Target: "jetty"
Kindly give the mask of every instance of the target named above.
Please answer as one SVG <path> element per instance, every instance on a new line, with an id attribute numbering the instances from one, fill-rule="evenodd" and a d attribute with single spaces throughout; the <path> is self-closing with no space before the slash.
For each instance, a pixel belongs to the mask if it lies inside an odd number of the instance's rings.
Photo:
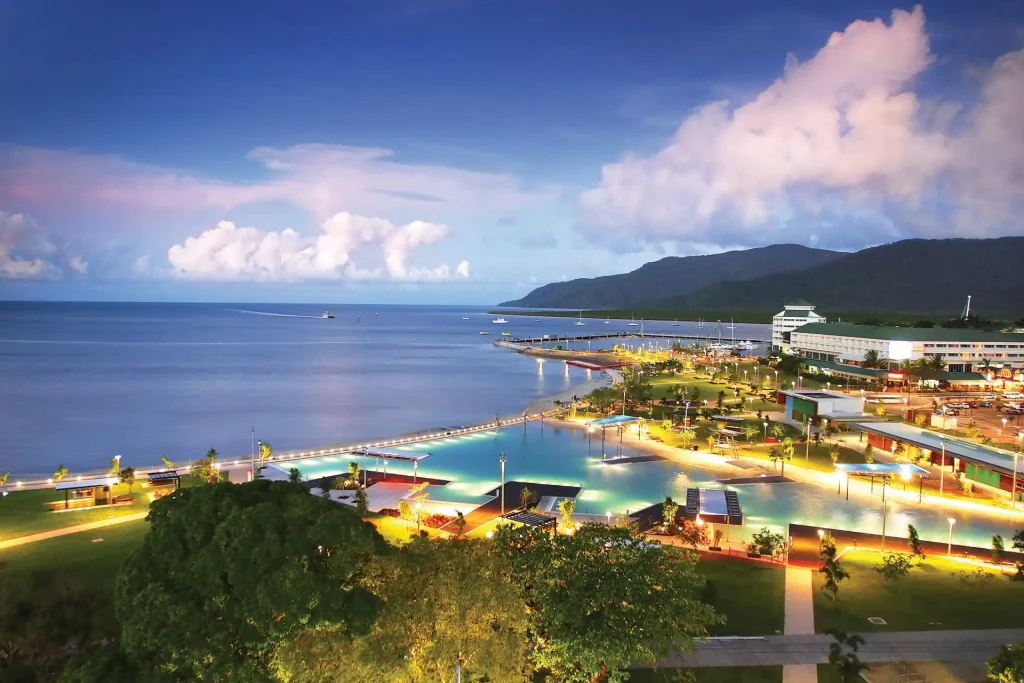
<path id="1" fill-rule="evenodd" d="M 562 342 L 566 343 L 594 341 L 612 339 L 653 339 L 689 340 L 719 344 L 718 340 L 705 335 L 684 334 L 669 332 L 638 332 L 620 331 L 606 333 L 584 334 L 555 334 L 527 337 L 512 337 L 494 341 L 493 344 L 498 347 L 520 349 L 537 345 Z M 760 344 L 770 344 L 772 340 L 748 338 L 745 340 Z"/>

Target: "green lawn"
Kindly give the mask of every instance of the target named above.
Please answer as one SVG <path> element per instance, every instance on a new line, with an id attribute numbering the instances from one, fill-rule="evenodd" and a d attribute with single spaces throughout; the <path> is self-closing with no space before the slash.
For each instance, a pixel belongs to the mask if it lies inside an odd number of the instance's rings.
<path id="1" fill-rule="evenodd" d="M 710 553 L 702 556 L 699 568 L 708 580 L 708 587 L 705 592 L 704 600 L 713 605 L 718 612 L 726 616 L 727 620 L 724 625 L 712 629 L 711 636 L 736 635 L 740 636 L 771 635 L 784 630 L 785 567 L 768 565 L 736 558 L 723 557 Z"/>
<path id="2" fill-rule="evenodd" d="M 691 669 L 697 683 L 782 683 L 782 666 L 761 666 L 759 667 L 697 668 Z M 677 680 L 678 670 L 672 669 L 638 669 L 630 672 L 629 683 L 668 683 Z"/>
<path id="3" fill-rule="evenodd" d="M 120 565 L 141 543 L 149 528 L 149 522 L 138 520 L 91 531 L 77 533 L 6 549 L 0 551 L 0 579 L 18 586 L 34 571 L 49 570 L 60 572 L 82 585 L 95 589 L 111 604 L 111 609 L 97 612 L 95 626 L 97 633 L 108 635 L 118 627 L 113 613 L 112 600 L 115 581 Z"/>
<path id="4" fill-rule="evenodd" d="M 880 561 L 880 554 L 864 551 L 854 551 L 845 553 L 841 561 L 852 577 L 842 582 L 835 608 L 828 596 L 821 591 L 822 576 L 814 574 L 814 600 L 816 630 L 822 632 L 829 627 L 848 632 L 999 628 L 1019 627 L 1022 622 L 1020 605 L 1024 605 L 1024 582 L 1011 581 L 1006 575 L 990 572 L 994 578 L 985 585 L 967 585 L 951 574 L 966 569 L 974 572 L 973 566 L 939 557 L 928 557 L 924 564 L 913 569 L 908 577 L 888 583 L 874 569 Z M 870 616 L 886 619 L 887 626 L 876 626 L 867 621 Z"/>
<path id="5" fill-rule="evenodd" d="M 149 496 L 140 492 L 137 485 L 132 494 L 136 504 L 129 506 L 104 506 L 64 512 L 53 512 L 44 503 L 63 500 L 63 493 L 50 489 L 43 489 L 19 491 L 15 490 L 0 499 L 0 540 L 14 538 L 65 527 L 77 525 L 144 512 L 148 509 Z M 119 485 L 114 487 L 114 495 L 128 494 L 127 486 Z"/>

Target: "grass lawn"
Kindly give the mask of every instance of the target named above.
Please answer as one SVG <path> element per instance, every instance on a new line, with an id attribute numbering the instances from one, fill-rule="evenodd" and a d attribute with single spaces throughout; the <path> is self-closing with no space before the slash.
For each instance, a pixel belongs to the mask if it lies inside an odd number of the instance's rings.
<path id="1" fill-rule="evenodd" d="M 881 554 L 865 551 L 849 551 L 843 555 L 841 562 L 852 578 L 841 583 L 836 607 L 821 589 L 823 580 L 820 574 L 814 575 L 814 602 L 816 630 L 822 632 L 829 627 L 848 632 L 860 632 L 916 630 L 1001 628 L 1019 627 L 1022 622 L 1020 605 L 1024 605 L 1024 582 L 1011 581 L 1006 575 L 988 571 L 994 578 L 984 585 L 965 585 L 961 579 L 951 574 L 963 570 L 974 571 L 974 566 L 940 557 L 929 556 L 923 565 L 913 568 L 908 577 L 888 583 L 874 569 L 880 562 Z M 870 616 L 886 619 L 887 626 L 876 626 L 867 621 Z"/>
<path id="2" fill-rule="evenodd" d="M 806 442 L 798 442 L 794 444 L 795 452 L 791 462 L 810 469 L 825 472 L 831 472 L 835 471 L 829 452 L 829 448 L 826 442 L 817 445 L 812 441 L 808 450 Z M 839 454 L 839 463 L 865 463 L 863 452 L 840 445 Z M 762 447 L 748 448 L 740 444 L 740 455 L 767 460 L 769 459 L 769 447 Z"/>
<path id="3" fill-rule="evenodd" d="M 118 628 L 113 612 L 112 599 L 116 576 L 123 561 L 140 545 L 149 528 L 149 522 L 138 520 L 91 531 L 77 533 L 6 549 L 0 551 L 0 579 L 16 586 L 27 579 L 31 572 L 42 570 L 58 571 L 99 592 L 101 596 L 110 602 L 111 609 L 97 611 L 95 625 L 98 634 L 108 635 Z M 102 543 L 93 541 L 102 537 Z"/>
<path id="4" fill-rule="evenodd" d="M 782 666 L 763 666 L 758 667 L 695 668 L 690 670 L 694 675 L 697 683 L 782 683 Z M 676 680 L 677 670 L 673 669 L 638 669 L 630 672 L 629 682 L 634 683 L 668 683 Z"/>
<path id="5" fill-rule="evenodd" d="M 142 493 L 137 485 L 132 494 L 135 504 L 128 506 L 102 506 L 65 512 L 53 512 L 44 503 L 63 500 L 63 493 L 50 489 L 12 491 L 5 497 L 0 498 L 0 540 L 14 538 L 51 530 L 129 515 L 146 511 L 150 502 L 148 494 Z M 118 485 L 113 488 L 113 495 L 123 495 L 128 493 L 127 486 Z"/>
<path id="6" fill-rule="evenodd" d="M 699 570 L 708 579 L 708 587 L 705 592 L 704 600 L 715 607 L 716 611 L 726 616 L 727 620 L 725 624 L 712 629 L 711 634 L 716 636 L 731 635 L 746 636 L 771 635 L 784 630 L 785 568 L 736 558 L 722 557 L 713 553 L 702 554 Z"/>

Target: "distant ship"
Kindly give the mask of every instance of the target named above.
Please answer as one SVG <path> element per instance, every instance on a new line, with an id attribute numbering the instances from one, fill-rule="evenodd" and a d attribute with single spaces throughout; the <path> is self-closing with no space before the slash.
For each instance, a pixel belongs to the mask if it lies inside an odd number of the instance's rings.
<path id="1" fill-rule="evenodd" d="M 490 333 L 486 331 L 481 331 L 477 334 L 482 335 L 490 335 Z"/>
<path id="2" fill-rule="evenodd" d="M 503 331 L 501 334 L 502 336 L 511 337 L 512 335 L 512 333 L 507 331 Z"/>
<path id="3" fill-rule="evenodd" d="M 672 326 L 679 326 L 679 324 L 678 320 L 674 320 L 672 324 Z"/>
<path id="4" fill-rule="evenodd" d="M 468 315 L 468 313 L 464 313 L 463 317 L 462 315 L 462 320 L 468 320 L 470 319 Z"/>
<path id="5" fill-rule="evenodd" d="M 574 324 L 576 326 L 583 326 L 586 324 L 585 323 L 582 318 L 582 311 L 580 311 L 579 318 Z"/>
<path id="6" fill-rule="evenodd" d="M 635 327 L 640 325 L 636 322 L 634 316 L 631 316 L 631 322 L 627 324 L 627 326 L 631 327 Z"/>
<path id="7" fill-rule="evenodd" d="M 507 324 L 508 321 L 502 317 L 500 317 L 493 320 L 492 319 L 492 324 Z"/>
<path id="8" fill-rule="evenodd" d="M 333 319 L 335 316 L 328 311 L 324 311 L 322 315 L 319 317 L 322 319 Z"/>

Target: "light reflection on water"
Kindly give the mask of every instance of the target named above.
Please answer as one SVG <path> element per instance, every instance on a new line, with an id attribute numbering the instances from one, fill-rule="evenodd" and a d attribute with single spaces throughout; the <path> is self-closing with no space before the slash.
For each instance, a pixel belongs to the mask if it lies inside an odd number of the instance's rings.
<path id="1" fill-rule="evenodd" d="M 507 455 L 506 480 L 584 486 L 577 504 L 577 513 L 600 515 L 633 512 L 660 501 L 668 494 L 681 503 L 688 487 L 721 487 L 710 470 L 666 461 L 602 465 L 600 438 L 588 439 L 587 430 L 533 422 L 524 429 L 520 426 L 405 446 L 399 450 L 431 453 L 430 457 L 419 462 L 418 474 L 452 481 L 462 495 L 478 495 L 500 485 L 499 453 Z M 723 487 L 737 492 L 744 512 L 744 537 L 764 527 L 784 532 L 787 522 L 877 533 L 882 531 L 882 509 L 880 495 L 870 498 L 853 495 L 849 501 L 829 489 L 796 483 L 778 484 L 758 483 Z M 907 524 L 914 524 L 923 539 L 946 542 L 948 535 L 947 511 L 889 500 L 885 530 L 891 537 L 905 537 Z M 953 541 L 988 547 L 991 535 L 1013 536 L 1015 525 L 983 515 L 957 511 Z M 352 457 L 343 455 L 308 459 L 280 465 L 284 468 L 295 466 L 309 479 L 340 474 Z M 412 463 L 389 461 L 388 473 L 412 474 Z M 618 453 L 619 445 L 609 434 L 605 450 L 611 458 Z M 622 445 L 623 455 L 642 454 L 628 445 Z M 363 467 L 373 467 L 373 463 L 362 458 Z"/>

